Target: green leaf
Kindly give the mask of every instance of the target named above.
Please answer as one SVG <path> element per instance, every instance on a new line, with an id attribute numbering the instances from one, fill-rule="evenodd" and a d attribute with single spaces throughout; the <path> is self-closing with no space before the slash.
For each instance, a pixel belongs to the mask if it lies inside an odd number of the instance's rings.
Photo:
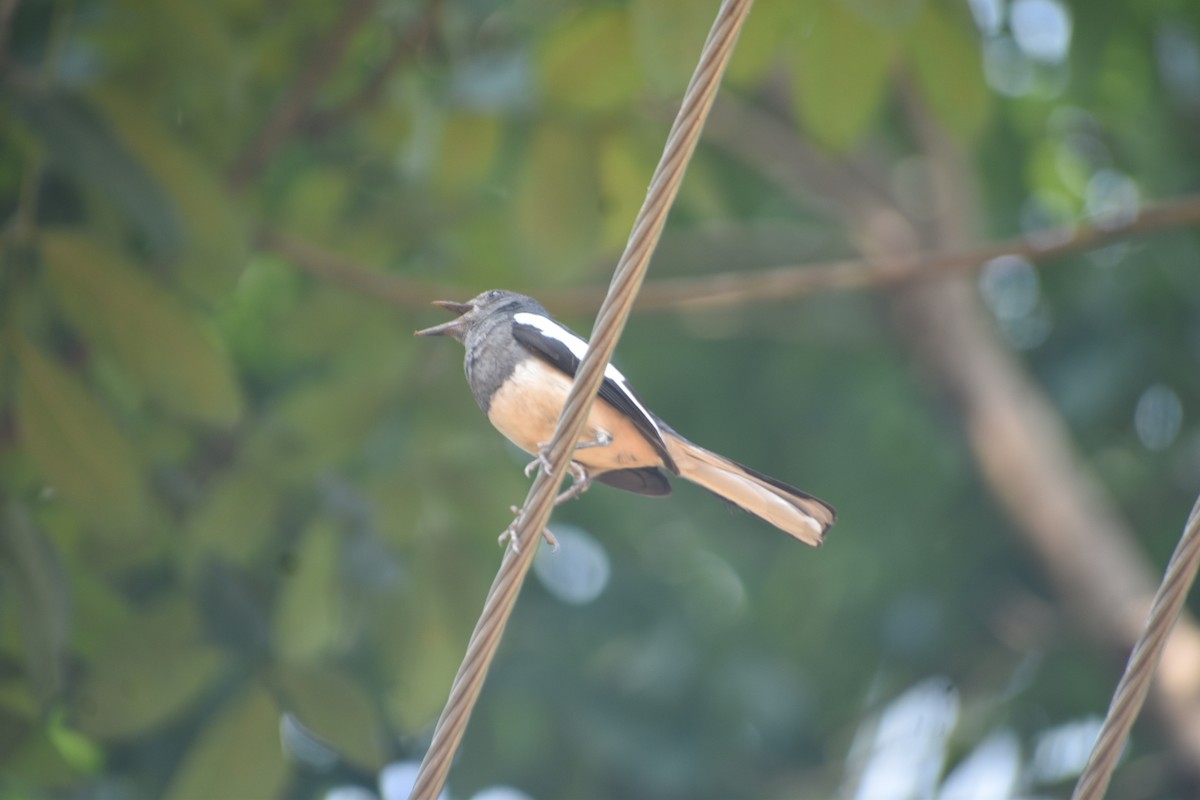
<path id="1" fill-rule="evenodd" d="M 210 424 L 229 425 L 240 416 L 241 400 L 231 363 L 212 337 L 170 293 L 125 260 L 124 256 L 87 236 L 69 231 L 44 234 L 40 240 L 43 263 L 60 305 L 75 325 L 96 344 L 107 351 L 148 395 L 176 413 Z"/>
<path id="2" fill-rule="evenodd" d="M 277 650 L 284 658 L 292 660 L 310 659 L 336 648 L 343 625 L 340 597 L 338 532 L 329 523 L 319 523 L 311 526 L 300 543 L 294 570 L 284 581 L 277 611 L 275 626 Z"/>
<path id="3" fill-rule="evenodd" d="M 142 735 L 173 718 L 190 707 L 208 690 L 224 662 L 222 652 L 204 642 L 193 608 L 181 599 L 159 606 L 144 614 L 132 617 L 113 632 L 103 649 L 97 652 L 89 665 L 75 701 L 75 721 L 81 732 L 101 739 L 120 739 Z"/>
<path id="4" fill-rule="evenodd" d="M 35 526 L 24 509 L 14 504 L 9 504 L 3 510 L 3 517 L 0 521 L 0 577 L 15 603 L 21 626 L 24 653 L 28 667 L 28 673 L 41 701 L 45 704 L 61 690 L 64 661 L 70 634 L 70 602 L 66 574 L 51 542 Z"/>
<path id="5" fill-rule="evenodd" d="M 289 229 L 303 231 L 309 239 L 319 240 L 336 237 L 343 229 L 345 222 L 345 211 L 351 200 L 355 187 L 351 173 L 342 168 L 315 165 L 299 172 L 289 187 L 280 215 Z"/>
<path id="6" fill-rule="evenodd" d="M 794 0 L 756 0 L 751 13 L 747 19 L 728 67 L 725 80 L 732 85 L 753 87 L 767 71 L 783 54 L 781 45 L 789 35 L 797 36 L 803 13 L 801 6 Z"/>
<path id="7" fill-rule="evenodd" d="M 170 198 L 145 167 L 112 130 L 109 121 L 85 100 L 65 92 L 24 88 L 7 93 L 17 114 L 43 141 L 53 158 L 80 179 L 112 200 L 134 222 L 156 254 L 169 256 L 179 253 L 183 243 L 183 229 Z M 9 83 L 10 88 L 24 84 Z"/>
<path id="8" fill-rule="evenodd" d="M 275 379 L 295 368 L 295 363 L 279 330 L 280 323 L 293 318 L 304 279 L 298 271 L 269 256 L 258 256 L 251 260 L 239 280 L 236 290 L 221 306 L 217 320 L 221 338 L 244 379 L 264 378 Z"/>
<path id="9" fill-rule="evenodd" d="M 532 136 L 517 194 L 517 221 L 525 242 L 536 256 L 559 271 L 563 265 L 577 262 L 590 252 L 597 240 L 600 228 L 599 185 L 593 150 L 580 134 L 563 126 L 547 123 L 539 126 Z"/>
<path id="10" fill-rule="evenodd" d="M 539 58 L 540 83 L 547 100 L 552 105 L 588 114 L 611 113 L 629 105 L 641 87 L 643 81 L 633 49 L 628 15 L 614 6 L 586 11 L 576 15 L 559 28 L 546 36 Z"/>
<path id="11" fill-rule="evenodd" d="M 92 740 L 69 727 L 65 719 L 65 715 L 61 707 L 56 707 L 48 720 L 47 733 L 49 739 L 63 759 L 68 764 L 77 772 L 85 774 L 94 774 L 102 769 L 104 762 L 104 753 Z"/>
<path id="12" fill-rule="evenodd" d="M 377 384 L 389 377 L 393 387 L 403 384 L 403 362 L 395 365 L 396 372 L 379 369 L 379 364 L 390 359 L 405 358 L 416 349 L 407 319 L 381 303 L 364 303 L 360 297 L 329 286 L 317 291 L 297 292 L 295 297 L 277 313 L 271 331 L 279 351 L 288 358 L 335 365 L 339 373 L 357 383 L 367 376 Z M 326 375 L 323 383 L 334 384 L 341 382 L 337 375 Z"/>
<path id="13" fill-rule="evenodd" d="M 213 800 L 219 798 L 269 799 L 279 796 L 288 774 L 279 739 L 279 713 L 271 697 L 259 688 L 252 688 L 220 710 L 192 743 L 166 794 L 167 800 Z"/>
<path id="14" fill-rule="evenodd" d="M 618 131 L 605 138 L 598 153 L 600 183 L 602 188 L 603 207 L 603 245 L 615 251 L 620 249 L 628 239 L 636 215 L 646 195 L 646 186 L 654 168 L 653 156 L 647 158 L 639 150 L 637 142 L 624 131 Z"/>
<path id="15" fill-rule="evenodd" d="M 360 767 L 374 771 L 380 769 L 385 759 L 381 722 L 377 705 L 360 686 L 342 672 L 327 667 L 289 664 L 279 667 L 277 672 L 278 684 L 289 707 L 303 726 L 323 740 L 345 758 Z"/>
<path id="16" fill-rule="evenodd" d="M 712 23 L 712 12 L 716 6 L 689 0 L 633 0 L 630 9 L 635 47 L 641 66 L 654 85 L 664 94 L 682 96 L 695 67 Z"/>
<path id="17" fill-rule="evenodd" d="M 61 553 L 69 576 L 72 605 L 72 624 L 71 647 L 73 657 L 83 661 L 90 661 L 94 655 L 107 650 L 112 633 L 128 624 L 136 613 L 120 593 L 97 567 L 96 560 L 86 548 L 61 544 Z"/>
<path id="18" fill-rule="evenodd" d="M 443 122 L 438 142 L 439 154 L 435 177 L 439 190 L 451 196 L 477 191 L 495 161 L 501 138 L 502 129 L 499 119 L 489 116 L 460 114 L 451 116 Z"/>
<path id="19" fill-rule="evenodd" d="M 1026 181 L 1035 193 L 1057 194 L 1072 201 L 1082 201 L 1085 197 L 1087 182 L 1091 175 L 1091 168 L 1079 153 L 1064 145 L 1056 138 L 1046 137 L 1029 147 L 1024 170 Z"/>
<path id="20" fill-rule="evenodd" d="M 987 120 L 990 108 L 990 92 L 983 75 L 981 55 L 977 35 L 966 14 L 959 14 L 952 18 L 948 9 L 938 4 L 926 3 L 924 10 L 913 27 L 907 43 L 907 55 L 913 66 L 917 84 L 938 119 L 953 133 L 963 138 L 970 138 L 979 132 Z"/>
<path id="21" fill-rule="evenodd" d="M 247 261 L 249 230 L 241 203 L 225 189 L 220 173 L 199 159 L 147 113 L 144 105 L 114 90 L 97 95 L 96 100 L 122 141 L 169 194 L 183 224 L 182 259 L 175 273 L 178 282 L 185 289 L 210 301 L 220 299 L 233 288 Z"/>
<path id="22" fill-rule="evenodd" d="M 322 381 L 296 389 L 279 406 L 269 427 L 265 425 L 247 447 L 247 451 L 264 458 L 276 458 L 281 447 L 291 449 L 292 460 L 287 465 L 287 474 L 309 480 L 362 449 L 363 443 L 395 401 L 400 373 L 393 375 L 378 368 L 379 360 L 360 366 L 352 365 Z"/>
<path id="23" fill-rule="evenodd" d="M 29 798 L 45 797 L 47 793 L 57 791 L 65 793 L 78 789 L 81 777 L 79 768 L 65 757 L 59 745 L 53 738 L 53 731 L 44 726 L 17 740 L 5 738 L 4 769 L 5 788 L 9 793 L 4 797 Z M 0 724 L 4 725 L 6 737 L 14 735 L 13 721 L 0 712 Z M 12 792 L 13 787 L 23 784 L 36 786 L 39 793 L 19 794 Z"/>
<path id="24" fill-rule="evenodd" d="M 381 641 L 387 672 L 393 679 L 385 700 L 389 714 L 404 731 L 414 733 L 435 720 L 449 690 L 450 681 L 461 661 L 465 639 L 459 639 L 460 632 L 447 620 L 445 611 L 414 616 L 411 598 L 407 606 L 383 617 L 404 620 L 408 623 L 395 631 L 395 635 Z"/>
<path id="25" fill-rule="evenodd" d="M 258 462 L 246 462 L 222 473 L 210 490 L 205 501 L 192 517 L 183 546 L 183 561 L 189 567 L 195 567 L 210 555 L 216 555 L 235 564 L 246 565 L 258 554 L 264 542 L 276 533 L 276 517 L 280 502 L 280 483 L 273 470 Z"/>
<path id="26" fill-rule="evenodd" d="M 834 2 L 821 2 L 813 5 L 805 23 L 806 36 L 799 40 L 792 55 L 792 70 L 794 101 L 805 126 L 818 141 L 835 150 L 848 150 L 860 140 L 879 111 L 891 68 L 895 47 L 894 36 Z"/>
<path id="27" fill-rule="evenodd" d="M 148 504 L 135 451 L 118 430 L 113 421 L 75 377 L 23 339 L 18 339 L 17 353 L 20 369 L 17 396 L 18 429 L 22 443 L 35 467 L 44 479 L 99 527 L 110 532 L 123 530 L 131 534 L 146 515 Z"/>

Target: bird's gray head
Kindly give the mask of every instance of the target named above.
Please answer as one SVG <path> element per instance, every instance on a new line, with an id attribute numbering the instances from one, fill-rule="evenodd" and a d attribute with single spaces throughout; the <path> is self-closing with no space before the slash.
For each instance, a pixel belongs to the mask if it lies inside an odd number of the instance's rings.
<path id="1" fill-rule="evenodd" d="M 433 305 L 449 310 L 458 315 L 456 319 L 436 326 L 417 331 L 414 335 L 423 336 L 447 335 L 462 343 L 473 326 L 498 314 L 511 315 L 522 310 L 540 310 L 541 306 L 532 297 L 505 290 L 489 290 L 466 302 L 442 301 L 434 301 Z"/>

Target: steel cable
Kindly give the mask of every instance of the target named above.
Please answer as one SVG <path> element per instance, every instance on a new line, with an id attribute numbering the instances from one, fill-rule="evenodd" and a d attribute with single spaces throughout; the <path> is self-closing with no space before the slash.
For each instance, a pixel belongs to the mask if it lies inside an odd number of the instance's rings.
<path id="1" fill-rule="evenodd" d="M 546 455 L 551 468 L 539 471 L 514 526 L 516 547 L 509 547 L 490 590 L 419 772 L 411 797 L 415 800 L 434 800 L 441 791 L 506 624 L 534 556 L 573 451 L 646 272 L 651 257 L 698 140 L 739 33 L 753 0 L 724 0 L 707 39 L 630 236 L 596 320 L 588 353 L 582 361 Z"/>

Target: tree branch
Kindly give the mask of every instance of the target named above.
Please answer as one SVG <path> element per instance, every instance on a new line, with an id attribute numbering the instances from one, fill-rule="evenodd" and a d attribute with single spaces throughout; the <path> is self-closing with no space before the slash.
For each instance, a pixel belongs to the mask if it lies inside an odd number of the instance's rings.
<path id="1" fill-rule="evenodd" d="M 1129 526 L 1077 452 L 1067 428 L 1053 404 L 1000 337 L 971 285 L 962 279 L 902 288 L 893 298 L 899 330 L 962 417 L 974 456 L 993 494 L 1014 523 L 1014 529 L 1039 560 L 1068 608 L 1093 640 L 1106 649 L 1126 653 L 1138 640 L 1157 587 L 1156 575 Z M 1200 676 L 1193 665 L 1200 663 L 1200 632 L 1193 617 L 1184 614 L 1170 638 L 1155 683 L 1156 710 L 1181 764 L 1193 771 L 1200 762 Z M 933 201 L 937 213 L 929 235 L 934 246 L 957 247 L 969 229 L 971 194 L 961 178 L 968 173 L 956 148 L 912 92 L 905 99 L 912 126 L 933 169 Z M 872 251 L 890 253 L 905 242 L 882 239 L 865 243 Z M 1175 208 L 1161 215 L 1161 219 L 1176 219 Z"/>
<path id="2" fill-rule="evenodd" d="M 296 236 L 265 226 L 259 228 L 256 234 L 257 245 L 282 257 L 299 269 L 334 286 L 404 309 L 425 309 L 433 300 L 460 298 L 466 296 L 461 288 L 415 280 L 377 270 L 330 251 Z"/>
<path id="3" fill-rule="evenodd" d="M 902 284 L 971 273 L 998 256 L 1014 254 L 1038 266 L 1119 241 L 1183 227 L 1200 225 L 1200 195 L 1189 195 L 1145 207 L 1134 217 L 1115 225 L 1088 224 L 1046 232 L 1035 239 L 1022 238 L 951 251 L 884 251 L 875 258 L 851 259 L 690 278 L 664 279 L 645 283 L 639 296 L 638 311 L 727 307 L 759 302 L 783 301 L 821 291 L 845 291 L 898 286 Z M 386 273 L 322 249 L 292 235 L 266 228 L 259 230 L 259 244 L 287 258 L 294 266 L 340 287 L 408 310 L 426 305 L 431 300 L 473 295 L 473 290 L 447 285 L 431 284 Z M 589 288 L 543 292 L 540 299 L 562 312 L 594 309 L 604 294 L 603 289 Z"/>
<path id="4" fill-rule="evenodd" d="M 715 308 L 791 299 L 820 291 L 842 291 L 890 287 L 974 272 L 996 257 L 1012 254 L 1038 266 L 1115 242 L 1175 228 L 1200 225 L 1200 196 L 1190 195 L 1143 208 L 1135 217 L 1114 225 L 1083 224 L 1074 229 L 1062 228 L 1034 238 L 1020 238 L 951 251 L 885 252 L 870 260 L 854 259 L 691 278 L 665 279 L 646 284 L 639 299 L 640 310 Z M 586 305 L 594 290 L 562 294 L 563 306 Z"/>

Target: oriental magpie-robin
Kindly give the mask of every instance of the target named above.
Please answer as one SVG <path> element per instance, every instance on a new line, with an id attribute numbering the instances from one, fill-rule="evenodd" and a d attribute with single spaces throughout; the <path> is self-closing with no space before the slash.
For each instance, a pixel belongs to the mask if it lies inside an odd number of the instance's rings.
<path id="1" fill-rule="evenodd" d="M 621 373 L 610 363 L 572 458 L 575 483 L 563 496 L 573 496 L 586 489 L 592 479 L 626 491 L 655 496 L 670 494 L 671 488 L 663 470 L 686 478 L 808 544 L 819 545 L 836 518 L 835 508 L 805 492 L 695 445 L 678 434 L 646 407 Z M 455 320 L 416 332 L 421 336 L 447 335 L 464 344 L 466 377 L 475 398 L 493 425 L 518 447 L 539 457 L 552 436 L 576 371 L 587 351 L 587 342 L 558 322 L 532 297 L 495 289 L 466 302 L 437 301 L 433 304 L 458 314 Z"/>

